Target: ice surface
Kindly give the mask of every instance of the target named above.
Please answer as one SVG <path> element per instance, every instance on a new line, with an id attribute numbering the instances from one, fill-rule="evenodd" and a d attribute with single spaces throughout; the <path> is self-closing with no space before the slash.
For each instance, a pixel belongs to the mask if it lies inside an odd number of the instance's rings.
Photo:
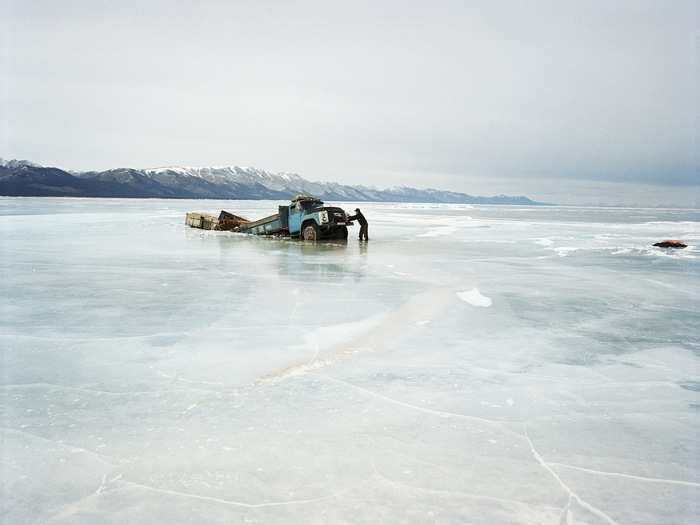
<path id="1" fill-rule="evenodd" d="M 0 522 L 5 523 L 486 523 L 697 523 L 700 497 L 699 375 L 700 215 L 697 211 L 394 204 L 361 204 L 372 230 L 372 242 L 359 244 L 355 227 L 348 242 L 311 244 L 189 229 L 184 224 L 184 212 L 227 210 L 256 219 L 277 208 L 277 202 L 0 198 L 0 330 L 2 417 L 0 445 Z M 680 252 L 650 247 L 664 238 L 684 238 L 691 246 Z"/>

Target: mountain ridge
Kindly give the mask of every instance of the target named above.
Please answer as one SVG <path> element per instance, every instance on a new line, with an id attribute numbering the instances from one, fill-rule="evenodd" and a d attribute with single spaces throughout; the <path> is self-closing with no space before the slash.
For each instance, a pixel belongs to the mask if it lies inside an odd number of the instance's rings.
<path id="1" fill-rule="evenodd" d="M 498 195 L 489 197 L 475 196 L 464 193 L 431 188 L 419 189 L 407 186 L 399 186 L 383 189 L 378 189 L 360 185 L 353 186 L 334 182 L 310 181 L 295 173 L 282 172 L 274 173 L 254 167 L 230 166 L 196 167 L 168 166 L 144 169 L 128 168 L 118 168 L 101 171 L 69 171 L 54 167 L 46 167 L 29 161 L 19 160 L 4 160 L 0 158 L 0 196 L 61 196 L 84 197 L 210 199 L 252 200 L 261 199 L 287 199 L 298 193 L 309 193 L 328 201 L 387 202 L 402 202 L 535 205 L 542 204 L 523 196 Z"/>

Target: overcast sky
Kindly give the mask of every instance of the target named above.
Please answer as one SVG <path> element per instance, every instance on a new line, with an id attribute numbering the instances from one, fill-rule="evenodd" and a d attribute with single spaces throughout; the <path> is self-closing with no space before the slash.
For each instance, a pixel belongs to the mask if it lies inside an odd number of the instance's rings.
<path id="1" fill-rule="evenodd" d="M 2 39 L 0 102 L 0 155 L 78 170 L 171 165 L 250 165 L 274 171 L 292 171 L 310 179 L 388 186 L 401 184 L 457 190 L 478 194 L 506 193 L 565 203 L 644 204 L 698 204 L 698 2 L 693 0 L 569 1 L 297 1 L 0 0 Z"/>

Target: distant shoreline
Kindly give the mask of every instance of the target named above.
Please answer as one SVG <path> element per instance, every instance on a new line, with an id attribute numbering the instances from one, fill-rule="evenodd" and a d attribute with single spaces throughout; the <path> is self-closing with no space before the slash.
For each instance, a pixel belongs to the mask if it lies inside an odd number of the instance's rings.
<path id="1" fill-rule="evenodd" d="M 665 211 L 687 211 L 700 212 L 700 207 L 695 208 L 691 207 L 647 206 L 612 205 L 592 205 L 544 203 L 540 202 L 536 204 L 481 204 L 436 202 L 428 201 L 423 202 L 407 201 L 360 201 L 328 199 L 332 202 L 356 202 L 372 204 L 440 204 L 474 206 L 516 206 L 538 208 L 544 207 L 549 208 L 576 209 L 650 210 Z M 106 197 L 62 196 L 58 195 L 46 196 L 24 195 L 0 195 L 0 199 L 67 199 L 86 200 L 90 199 L 119 200 L 165 200 L 182 201 L 186 200 L 201 201 L 283 201 L 286 199 L 270 198 L 262 199 L 224 198 L 155 197 Z"/>

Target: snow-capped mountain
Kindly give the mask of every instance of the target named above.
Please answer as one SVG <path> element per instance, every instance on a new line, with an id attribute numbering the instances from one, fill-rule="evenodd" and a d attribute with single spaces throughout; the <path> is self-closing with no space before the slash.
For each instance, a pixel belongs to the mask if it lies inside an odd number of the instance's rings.
<path id="1" fill-rule="evenodd" d="M 44 167 L 27 161 L 5 160 L 0 159 L 0 195 L 31 196 L 63 196 L 96 197 L 246 199 L 272 199 L 285 200 L 298 193 L 311 194 L 330 201 L 440 202 L 447 203 L 518 204 L 537 204 L 526 197 L 511 197 L 502 195 L 494 197 L 477 197 L 462 193 L 432 189 L 419 189 L 408 187 L 398 187 L 381 190 L 358 185 L 352 186 L 331 182 L 313 182 L 291 173 L 273 173 L 256 168 L 235 166 L 215 167 L 182 167 L 174 166 L 145 169 L 119 168 L 105 171 L 71 172 L 51 167 Z"/>
<path id="2" fill-rule="evenodd" d="M 41 167 L 40 165 L 26 160 L 19 160 L 15 159 L 7 160 L 0 157 L 0 167 L 8 168 L 10 169 L 14 168 L 29 167 Z"/>

